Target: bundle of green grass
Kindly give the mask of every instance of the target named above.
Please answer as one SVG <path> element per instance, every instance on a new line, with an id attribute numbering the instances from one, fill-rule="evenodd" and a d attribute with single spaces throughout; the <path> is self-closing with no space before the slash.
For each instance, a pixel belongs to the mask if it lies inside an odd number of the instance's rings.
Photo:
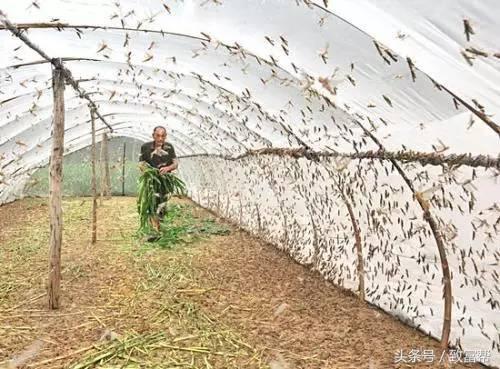
<path id="1" fill-rule="evenodd" d="M 173 195 L 186 195 L 186 188 L 185 184 L 182 180 L 172 173 L 160 174 L 159 170 L 151 166 L 146 165 L 145 169 L 139 179 L 138 204 L 138 210 L 140 223 L 139 232 L 144 233 L 148 233 L 151 229 L 149 222 L 150 217 L 155 216 L 159 205 L 167 201 Z"/>

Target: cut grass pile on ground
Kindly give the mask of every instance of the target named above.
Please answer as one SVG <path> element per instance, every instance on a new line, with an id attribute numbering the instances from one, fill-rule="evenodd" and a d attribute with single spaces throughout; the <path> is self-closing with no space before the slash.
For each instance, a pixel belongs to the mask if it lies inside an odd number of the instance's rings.
<path id="1" fill-rule="evenodd" d="M 187 244 L 202 240 L 213 235 L 228 235 L 231 229 L 226 225 L 222 224 L 211 218 L 198 218 L 193 216 L 193 207 L 185 204 L 168 204 L 168 211 L 161 224 L 161 232 L 158 240 L 152 243 L 162 248 L 171 248 L 180 244 Z M 143 236 L 140 232 L 138 236 Z"/>
<path id="2" fill-rule="evenodd" d="M 178 245 L 174 249 L 164 250 L 144 245 L 133 237 L 138 221 L 132 198 L 114 198 L 104 201 L 98 212 L 99 220 L 97 245 L 89 245 L 90 199 L 63 200 L 64 212 L 62 310 L 50 311 L 46 309 L 45 283 L 47 263 L 48 226 L 46 201 L 41 199 L 29 200 L 8 205 L 10 211 L 21 211 L 16 206 L 28 204 L 30 210 L 22 209 L 25 216 L 24 221 L 14 226 L 8 224 L 8 211 L 4 208 L 2 225 L 5 230 L 0 238 L 2 246 L 2 266 L 5 272 L 0 275 L 0 367 L 23 356 L 24 351 L 35 344 L 37 348 L 26 360 L 25 367 L 34 368 L 209 368 L 267 368 L 259 352 L 241 338 L 239 332 L 219 321 L 207 311 L 203 311 L 191 298 L 205 294 L 208 290 L 197 279 L 191 263 L 194 256 L 199 252 L 196 241 L 207 238 L 213 234 L 228 233 L 229 229 L 211 217 L 194 215 L 192 203 L 179 200 L 171 204 L 170 219 L 172 227 L 169 245 Z"/>

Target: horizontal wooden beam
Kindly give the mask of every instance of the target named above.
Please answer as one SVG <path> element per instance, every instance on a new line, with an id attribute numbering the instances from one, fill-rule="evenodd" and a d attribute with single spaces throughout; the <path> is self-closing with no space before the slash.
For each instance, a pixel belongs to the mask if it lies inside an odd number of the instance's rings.
<path id="1" fill-rule="evenodd" d="M 392 152 L 383 150 L 352 153 L 328 152 L 324 152 L 314 151 L 303 148 L 264 148 L 256 150 L 250 150 L 238 156 L 231 156 L 211 154 L 199 154 L 180 156 L 180 158 L 205 157 L 217 157 L 229 160 L 239 160 L 245 157 L 263 155 L 270 155 L 287 156 L 297 158 L 304 157 L 311 160 L 317 160 L 321 158 L 332 157 L 353 159 L 365 159 L 394 160 L 406 163 L 417 162 L 423 165 L 444 165 L 457 166 L 464 165 L 472 167 L 479 167 L 500 169 L 500 157 L 492 157 L 488 155 L 456 154 L 450 154 L 446 155 L 437 153 L 427 153 L 412 151 L 402 151 Z"/>

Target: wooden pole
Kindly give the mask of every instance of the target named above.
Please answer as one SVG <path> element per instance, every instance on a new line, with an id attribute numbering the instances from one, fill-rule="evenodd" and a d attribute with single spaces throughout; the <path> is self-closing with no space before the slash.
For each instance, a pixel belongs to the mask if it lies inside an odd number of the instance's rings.
<path id="1" fill-rule="evenodd" d="M 360 227 L 355 215 L 354 211 L 354 207 L 349 200 L 348 194 L 345 190 L 346 187 L 342 178 L 340 174 L 337 169 L 337 180 L 334 176 L 334 172 L 325 165 L 323 166 L 335 184 L 341 196 L 342 200 L 348 211 L 351 222 L 353 229 L 355 240 L 355 245 L 357 253 L 357 271 L 359 283 L 358 286 L 359 297 L 361 301 L 365 301 L 365 275 L 363 253 L 361 231 Z"/>
<path id="2" fill-rule="evenodd" d="M 104 197 L 109 198 L 110 194 L 110 188 L 109 165 L 108 144 L 107 133 L 103 133 L 102 135 L 100 155 L 100 205 Z"/>
<path id="3" fill-rule="evenodd" d="M 453 297 L 452 293 L 451 274 L 448 263 L 446 250 L 439 226 L 437 222 L 430 211 L 430 203 L 424 198 L 420 192 L 416 191 L 411 180 L 408 177 L 405 172 L 396 160 L 393 158 L 390 160 L 392 167 L 396 169 L 399 174 L 413 194 L 423 211 L 423 218 L 428 223 L 434 237 L 440 258 L 443 276 L 442 280 L 443 286 L 444 312 L 441 342 L 441 348 L 448 356 L 449 352 L 449 338 L 451 330 L 452 304 Z M 379 151 L 384 151 L 384 147 L 373 133 L 365 128 L 358 120 L 353 120 L 375 144 L 379 147 Z M 445 361 L 445 367 L 449 365 L 449 361 Z"/>
<path id="4" fill-rule="evenodd" d="M 97 208 L 97 194 L 96 171 L 96 150 L 95 127 L 95 109 L 90 106 L 91 124 L 92 137 L 91 160 L 92 160 L 91 167 L 92 175 L 91 180 L 92 194 L 93 198 L 92 207 L 92 224 L 91 243 L 94 244 L 96 243 L 97 219 L 97 214 L 96 216 Z"/>
<path id="5" fill-rule="evenodd" d="M 353 208 L 347 197 L 344 193 L 343 189 L 339 187 L 340 193 L 345 204 L 348 210 L 351 221 L 353 228 L 355 239 L 355 245 L 357 252 L 357 268 L 358 278 L 359 282 L 358 287 L 359 296 L 360 300 L 365 301 L 365 275 L 363 257 L 362 247 L 361 232 L 357 221 L 354 212 Z"/>
<path id="6" fill-rule="evenodd" d="M 122 166 L 122 196 L 125 196 L 125 169 L 126 151 L 126 142 L 124 142 L 123 147 Z"/>
<path id="7" fill-rule="evenodd" d="M 104 154 L 104 159 L 105 181 L 105 194 L 106 198 L 109 198 L 111 193 L 110 169 L 109 162 L 108 138 L 108 137 L 107 133 L 103 133 Z"/>
<path id="8" fill-rule="evenodd" d="M 64 104 L 64 75 L 61 69 L 55 68 L 52 72 L 53 99 L 52 144 L 52 149 L 50 161 L 49 184 L 49 199 L 50 207 L 49 211 L 50 219 L 49 256 L 48 297 L 49 309 L 58 309 L 60 304 L 61 257 L 62 231 L 63 224 L 61 203 L 62 201 L 62 175 L 64 144 L 65 109 Z"/>
<path id="9" fill-rule="evenodd" d="M 102 203 L 104 195 L 104 182 L 105 184 L 104 177 L 104 150 L 103 152 L 104 146 L 103 148 L 104 142 L 104 133 L 103 133 L 101 142 L 100 147 L 99 169 L 100 181 L 99 188 L 100 186 L 100 198 L 99 205 L 102 205 Z"/>

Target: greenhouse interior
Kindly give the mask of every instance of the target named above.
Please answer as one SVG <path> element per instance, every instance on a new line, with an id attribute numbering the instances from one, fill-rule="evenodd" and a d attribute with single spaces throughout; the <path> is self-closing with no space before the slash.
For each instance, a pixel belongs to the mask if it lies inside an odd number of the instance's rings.
<path id="1" fill-rule="evenodd" d="M 2 0 L 0 12 L 0 368 L 148 368 L 259 369 L 500 368 L 500 3 L 496 0 L 259 0 Z"/>

